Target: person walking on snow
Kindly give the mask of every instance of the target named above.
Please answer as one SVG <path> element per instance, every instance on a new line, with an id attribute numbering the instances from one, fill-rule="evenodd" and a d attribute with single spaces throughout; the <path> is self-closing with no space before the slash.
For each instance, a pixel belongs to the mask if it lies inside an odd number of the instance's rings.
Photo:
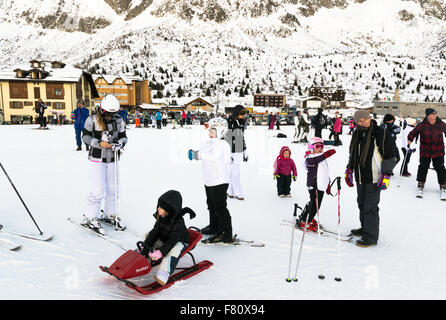
<path id="1" fill-rule="evenodd" d="M 228 130 L 228 124 L 226 120 L 222 118 L 213 118 L 208 122 L 209 132 L 209 139 L 206 139 L 198 151 L 189 150 L 189 159 L 202 160 L 202 171 L 205 187 L 210 225 L 200 230 L 203 235 L 212 235 L 203 242 L 211 243 L 222 242 L 228 243 L 233 241 L 231 216 L 227 208 L 227 191 L 229 186 L 230 174 L 231 154 L 229 144 L 223 138 Z"/>
<path id="2" fill-rule="evenodd" d="M 292 143 L 297 143 L 298 141 L 298 139 L 302 131 L 303 127 L 303 125 L 301 125 L 301 121 L 300 119 L 302 118 L 301 111 L 297 111 L 295 116 L 294 117 L 294 122 L 295 132 Z"/>
<path id="3" fill-rule="evenodd" d="M 279 197 L 291 197 L 290 192 L 292 178 L 295 182 L 297 177 L 297 172 L 296 167 L 294 162 L 291 158 L 291 152 L 289 147 L 285 146 L 281 148 L 280 153 L 277 157 L 274 163 L 274 177 L 277 181 L 277 191 Z"/>
<path id="4" fill-rule="evenodd" d="M 336 146 L 342 145 L 342 143 L 340 139 L 340 135 L 342 132 L 342 115 L 336 114 L 336 115 L 333 126 L 334 144 Z"/>
<path id="5" fill-rule="evenodd" d="M 327 159 L 337 152 L 333 149 L 323 152 L 324 146 L 324 141 L 318 137 L 313 137 L 308 145 L 308 150 L 305 155 L 304 166 L 307 171 L 307 186 L 310 196 L 310 200 L 305 207 L 298 219 L 297 224 L 300 229 L 305 229 L 305 224 L 308 220 L 307 231 L 318 232 L 319 227 L 318 222 L 314 218 L 320 209 L 324 194 L 324 192 L 330 193 L 330 186 L 329 169 Z"/>
<path id="6" fill-rule="evenodd" d="M 228 132 L 226 135 L 225 140 L 229 143 L 232 155 L 230 182 L 228 192 L 228 196 L 231 198 L 235 198 L 239 200 L 244 200 L 243 192 L 240 181 L 240 165 L 242 161 L 246 162 L 248 161 L 248 157 L 246 145 L 244 137 L 244 125 L 246 110 L 243 106 L 238 105 L 233 108 L 232 115 L 228 120 Z"/>
<path id="7" fill-rule="evenodd" d="M 357 125 L 352 137 L 349 149 L 349 159 L 345 173 L 345 178 L 346 184 L 350 187 L 354 187 L 354 178 L 357 184 L 357 200 L 360 216 L 361 228 L 351 230 L 352 234 L 363 237 L 357 241 L 356 245 L 362 247 L 369 247 L 377 244 L 379 236 L 379 204 L 381 191 L 388 189 L 390 177 L 393 175 L 393 169 L 395 166 L 395 143 L 388 131 L 377 125 L 376 121 L 371 119 L 370 113 L 364 110 L 357 110 L 354 115 L 354 120 Z"/>
<path id="8" fill-rule="evenodd" d="M 416 124 L 416 120 L 412 118 L 405 119 L 406 125 L 405 129 L 402 131 L 401 144 L 401 148 L 403 155 L 404 159 L 402 165 L 401 164 L 400 175 L 401 175 L 405 177 L 409 177 L 412 175 L 411 174 L 408 170 L 408 166 L 410 162 L 411 155 L 416 151 L 416 148 L 413 144 L 411 148 L 408 147 L 408 136 L 411 131 L 415 128 Z"/>
<path id="9" fill-rule="evenodd" d="M 308 137 L 310 130 L 311 121 L 308 113 L 308 109 L 304 109 L 303 112 L 303 114 L 300 120 L 300 125 L 304 126 L 303 127 L 303 132 L 301 138 L 298 142 L 304 143 L 308 143 L 308 141 L 309 137 Z"/>
<path id="10" fill-rule="evenodd" d="M 82 138 L 85 143 L 90 146 L 88 158 L 91 161 L 89 166 L 91 183 L 90 188 L 90 192 L 87 199 L 87 206 L 84 215 L 83 226 L 90 228 L 101 234 L 105 233 L 99 221 L 101 210 L 101 202 L 105 197 L 105 203 L 104 212 L 107 219 L 113 223 L 119 224 L 119 220 L 116 215 L 116 199 L 115 194 L 119 181 L 115 185 L 115 168 L 117 159 L 115 159 L 116 152 L 125 146 L 127 142 L 126 129 L 124 121 L 117 113 L 119 110 L 119 102 L 114 95 L 108 94 L 101 101 L 97 114 L 91 116 L 86 120 Z"/>
<path id="11" fill-rule="evenodd" d="M 439 118 L 438 118 L 436 110 L 432 108 L 428 108 L 424 111 L 426 116 L 423 121 L 414 128 L 408 135 L 407 148 L 410 148 L 411 143 L 420 135 L 420 161 L 417 176 L 419 195 L 421 198 L 423 191 L 430 163 L 432 162 L 437 175 L 437 180 L 440 186 L 441 199 L 446 201 L 446 171 L 444 163 L 445 150 L 443 136 L 446 132 L 446 123 Z"/>
<path id="12" fill-rule="evenodd" d="M 162 286 L 166 285 L 169 279 L 170 275 L 174 272 L 182 253 L 189 246 L 190 236 L 185 224 L 183 216 L 189 212 L 191 220 L 196 216 L 195 212 L 188 207 L 182 208 L 182 196 L 177 190 L 169 190 L 159 197 L 155 214 L 156 222 L 152 230 L 147 234 L 142 251 L 138 248 L 136 251 L 154 261 L 162 260 L 158 269 L 154 277 L 157 282 Z"/>
<path id="13" fill-rule="evenodd" d="M 315 137 L 323 138 L 322 137 L 322 129 L 326 128 L 326 127 L 328 123 L 327 116 L 326 117 L 323 113 L 323 109 L 322 108 L 318 108 L 318 112 L 316 116 L 315 115 L 313 124 L 315 129 Z"/>
<path id="14" fill-rule="evenodd" d="M 397 135 L 401 132 L 401 128 L 395 124 L 395 119 L 394 115 L 390 114 L 386 114 L 383 119 L 383 123 L 380 126 L 387 130 L 390 134 L 395 143 L 396 143 Z M 400 161 L 400 157 L 398 149 L 395 144 L 396 150 L 395 148 L 396 165 Z"/>
<path id="15" fill-rule="evenodd" d="M 77 147 L 77 151 L 83 150 L 82 149 L 82 142 L 81 135 L 83 131 L 85 123 L 89 116 L 89 111 L 88 109 L 84 107 L 84 103 L 83 99 L 78 99 L 77 106 L 77 108 L 73 111 L 74 117 L 74 125 L 76 140 Z M 86 149 L 88 152 L 89 148 L 89 147 L 86 143 Z"/>

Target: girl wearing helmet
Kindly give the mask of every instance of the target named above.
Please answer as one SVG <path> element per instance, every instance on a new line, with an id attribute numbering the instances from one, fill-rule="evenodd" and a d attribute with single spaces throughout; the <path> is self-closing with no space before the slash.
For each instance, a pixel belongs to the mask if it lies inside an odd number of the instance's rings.
<path id="1" fill-rule="evenodd" d="M 100 106 L 96 114 L 92 115 L 86 120 L 83 132 L 83 140 L 90 148 L 88 158 L 90 161 L 90 168 L 91 188 L 87 200 L 87 206 L 84 215 L 83 225 L 103 235 L 104 231 L 98 220 L 101 212 L 101 202 L 105 198 L 104 212 L 106 216 L 112 223 L 116 223 L 116 213 L 115 182 L 116 177 L 115 164 L 118 159 L 115 159 L 116 152 L 123 148 L 127 142 L 126 129 L 124 121 L 117 113 L 120 109 L 119 102 L 114 95 L 108 94 L 101 101 Z"/>
<path id="2" fill-rule="evenodd" d="M 220 242 L 229 243 L 233 241 L 232 236 L 232 226 L 231 217 L 227 207 L 227 191 L 229 186 L 230 178 L 231 151 L 228 143 L 222 139 L 228 131 L 228 124 L 226 120 L 222 118 L 213 118 L 205 126 L 209 128 L 209 138 L 204 141 L 199 151 L 189 150 L 189 160 L 202 160 L 202 171 L 205 188 L 210 219 L 209 225 L 201 230 L 201 234 L 211 235 L 209 238 L 202 241 L 208 243 L 215 243 Z"/>
<path id="3" fill-rule="evenodd" d="M 320 208 L 325 190 L 330 195 L 330 183 L 328 163 L 325 160 L 337 152 L 334 149 L 323 152 L 324 146 L 324 141 L 318 137 L 313 137 L 308 145 L 308 150 L 306 153 L 304 166 L 307 171 L 307 186 L 310 196 L 310 200 L 305 207 L 297 222 L 299 227 L 303 229 L 308 215 L 308 221 L 307 230 L 314 232 L 318 232 L 318 223 L 314 218 L 319 208 Z"/>

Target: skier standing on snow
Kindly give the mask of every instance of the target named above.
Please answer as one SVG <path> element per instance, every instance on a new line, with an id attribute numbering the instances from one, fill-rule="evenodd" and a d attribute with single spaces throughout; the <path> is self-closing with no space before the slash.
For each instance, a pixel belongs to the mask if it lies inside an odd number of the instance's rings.
<path id="1" fill-rule="evenodd" d="M 297 111 L 295 116 L 294 117 L 294 122 L 295 132 L 292 143 L 297 143 L 298 141 L 298 139 L 303 129 L 303 118 L 301 121 L 302 116 L 301 111 Z"/>
<path id="2" fill-rule="evenodd" d="M 333 126 L 334 144 L 336 146 L 342 145 L 342 143 L 339 136 L 342 132 L 342 115 L 336 114 L 336 115 Z"/>
<path id="3" fill-rule="evenodd" d="M 303 125 L 303 132 L 301 140 L 299 142 L 305 143 L 309 143 L 308 142 L 309 137 L 308 137 L 310 130 L 311 121 L 308 113 L 308 109 L 304 109 L 303 112 L 303 114 L 301 120 L 302 120 L 301 124 Z"/>
<path id="4" fill-rule="evenodd" d="M 88 119 L 89 115 L 89 111 L 88 109 L 84 107 L 84 103 L 83 99 L 78 99 L 77 106 L 77 108 L 73 111 L 74 117 L 74 125 L 76 140 L 77 147 L 77 151 L 83 150 L 82 149 L 82 143 L 81 134 L 84 128 L 85 122 Z M 87 152 L 89 150 L 89 146 L 87 145 L 86 144 L 86 148 Z"/>
<path id="5" fill-rule="evenodd" d="M 243 106 L 238 105 L 233 108 L 232 115 L 228 120 L 228 132 L 226 135 L 225 140 L 229 143 L 232 155 L 230 182 L 228 191 L 228 195 L 231 199 L 235 197 L 239 200 L 244 200 L 243 192 L 240 181 L 240 165 L 242 161 L 247 162 L 248 158 L 244 136 L 244 125 L 246 110 Z"/>
<path id="6" fill-rule="evenodd" d="M 156 222 L 153 228 L 148 234 L 144 242 L 144 248 L 138 253 L 150 257 L 152 261 L 163 259 L 154 277 L 157 282 L 163 286 L 168 282 L 170 275 L 174 272 L 182 253 L 189 246 L 190 236 L 185 224 L 183 217 L 188 212 L 191 219 L 195 217 L 195 212 L 187 207 L 182 209 L 182 198 L 180 192 L 173 190 L 169 190 L 158 198 L 157 208 L 154 215 Z"/>
<path id="7" fill-rule="evenodd" d="M 387 130 L 390 134 L 395 143 L 396 143 L 397 135 L 401 132 L 401 128 L 399 126 L 395 125 L 395 117 L 391 114 L 386 114 L 383 119 L 383 123 L 380 126 Z M 395 148 L 396 165 L 400 161 L 400 157 L 398 149 L 395 144 Z"/>
<path id="8" fill-rule="evenodd" d="M 295 182 L 297 177 L 297 172 L 296 167 L 294 162 L 291 158 L 291 152 L 289 147 L 285 146 L 281 148 L 280 153 L 277 157 L 274 163 L 274 177 L 277 181 L 277 191 L 279 197 L 291 197 L 290 193 L 290 189 L 292 178 Z"/>
<path id="9" fill-rule="evenodd" d="M 40 128 L 38 129 L 47 129 L 46 118 L 44 115 L 44 113 L 47 108 L 47 106 L 43 103 L 42 99 L 39 99 L 37 105 L 35 109 L 38 114 L 38 119 L 40 124 Z"/>
<path id="10" fill-rule="evenodd" d="M 395 144 L 388 131 L 377 125 L 376 121 L 371 119 L 370 113 L 364 110 L 357 110 L 354 115 L 354 120 L 357 125 L 357 127 L 353 134 L 349 149 L 350 150 L 349 159 L 345 173 L 345 178 L 346 184 L 350 187 L 354 187 L 353 178 L 354 172 L 357 185 L 357 201 L 360 214 L 360 218 L 361 228 L 351 230 L 352 234 L 362 236 L 356 243 L 357 246 L 364 247 L 368 247 L 377 244 L 379 235 L 379 211 L 380 191 L 388 189 L 390 177 L 393 173 L 392 171 L 395 165 Z"/>
<path id="11" fill-rule="evenodd" d="M 118 224 L 116 213 L 116 199 L 115 194 L 117 186 L 115 183 L 116 166 L 115 151 L 118 151 L 127 144 L 126 127 L 124 121 L 117 113 L 119 110 L 119 102 L 114 95 L 108 94 L 101 101 L 97 114 L 90 116 L 86 121 L 83 133 L 83 140 L 90 148 L 88 158 L 90 161 L 90 175 L 91 181 L 90 192 L 88 196 L 86 208 L 82 225 L 92 229 L 100 234 L 104 234 L 104 230 L 98 220 L 100 216 L 101 203 L 105 196 L 105 204 L 104 211 L 107 219 L 114 224 Z"/>
<path id="12" fill-rule="evenodd" d="M 229 144 L 223 139 L 228 129 L 228 124 L 226 120 L 222 118 L 213 118 L 208 122 L 209 130 L 209 139 L 204 141 L 199 151 L 189 150 L 189 159 L 202 160 L 202 170 L 210 219 L 209 225 L 201 230 L 202 234 L 212 236 L 202 242 L 211 243 L 221 242 L 228 243 L 233 241 L 231 216 L 227 208 L 227 191 L 229 186 L 230 176 L 231 154 Z"/>
<path id="13" fill-rule="evenodd" d="M 352 135 L 353 132 L 356 127 L 356 125 L 353 119 L 351 119 L 347 122 L 349 123 L 349 128 L 350 130 L 348 134 L 351 135 Z"/>
<path id="14" fill-rule="evenodd" d="M 411 156 L 416 150 L 415 146 L 413 144 L 411 148 L 408 147 L 408 136 L 411 131 L 415 128 L 416 124 L 417 124 L 415 119 L 409 118 L 405 120 L 406 124 L 407 124 L 405 128 L 402 132 L 401 143 L 401 148 L 404 158 L 402 166 L 401 164 L 400 175 L 401 175 L 405 177 L 410 177 L 411 175 L 412 174 L 408 172 L 408 167 L 410 160 Z"/>
<path id="15" fill-rule="evenodd" d="M 327 117 L 323 114 L 323 110 L 322 108 L 318 108 L 318 112 L 316 116 L 315 115 L 313 123 L 315 130 L 315 137 L 323 138 L 322 137 L 322 129 L 326 128 L 326 127 L 328 123 Z"/>
<path id="16" fill-rule="evenodd" d="M 327 159 L 337 152 L 333 149 L 323 152 L 324 144 L 323 140 L 318 137 L 313 137 L 308 145 L 309 151 L 306 152 L 304 166 L 307 171 L 307 186 L 310 197 L 310 201 L 306 205 L 298 219 L 297 224 L 299 228 L 303 230 L 308 217 L 307 231 L 318 232 L 318 223 L 314 218 L 320 208 L 325 190 L 330 195 L 330 186 L 329 169 Z M 317 186 L 315 183 L 316 180 Z"/>
<path id="17" fill-rule="evenodd" d="M 410 148 L 410 144 L 420 135 L 420 161 L 417 176 L 419 195 L 421 196 L 423 191 L 430 163 L 432 162 L 434 168 L 437 173 L 437 179 L 440 186 L 441 198 L 442 200 L 446 200 L 446 171 L 444 163 L 444 158 L 445 152 L 443 136 L 446 132 L 446 124 L 441 119 L 437 117 L 436 109 L 428 108 L 424 111 L 426 116 L 422 122 L 415 127 L 409 134 L 407 147 Z"/>

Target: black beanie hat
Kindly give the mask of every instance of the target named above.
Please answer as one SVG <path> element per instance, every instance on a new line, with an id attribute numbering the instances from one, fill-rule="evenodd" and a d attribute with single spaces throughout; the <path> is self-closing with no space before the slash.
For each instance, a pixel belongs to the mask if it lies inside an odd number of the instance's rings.
<path id="1" fill-rule="evenodd" d="M 241 105 L 236 105 L 232 111 L 232 113 L 233 117 L 237 117 L 241 114 L 242 114 L 246 113 L 246 109 Z"/>
<path id="2" fill-rule="evenodd" d="M 390 114 L 386 114 L 384 117 L 383 121 L 386 122 L 390 121 L 394 121 L 395 119 L 394 115 Z"/>
<path id="3" fill-rule="evenodd" d="M 437 113 L 435 109 L 431 108 L 429 108 L 425 109 L 426 118 L 427 117 L 431 114 L 435 113 L 435 114 Z"/>

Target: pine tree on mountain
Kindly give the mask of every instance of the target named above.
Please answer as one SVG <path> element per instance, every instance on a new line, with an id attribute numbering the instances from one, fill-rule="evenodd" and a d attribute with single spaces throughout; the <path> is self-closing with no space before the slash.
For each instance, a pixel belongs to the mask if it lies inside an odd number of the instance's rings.
<path id="1" fill-rule="evenodd" d="M 206 96 L 211 96 L 211 93 L 210 88 L 207 88 L 205 95 Z"/>

